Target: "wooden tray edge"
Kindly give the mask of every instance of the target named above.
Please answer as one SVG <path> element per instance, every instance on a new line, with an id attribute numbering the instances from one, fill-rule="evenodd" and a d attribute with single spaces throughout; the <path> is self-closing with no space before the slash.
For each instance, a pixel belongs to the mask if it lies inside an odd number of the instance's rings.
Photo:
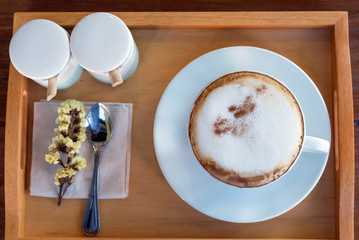
<path id="1" fill-rule="evenodd" d="M 299 12 L 111 12 L 123 19 L 129 27 L 136 29 L 155 29 L 159 28 L 164 29 L 213 29 L 249 28 L 306 28 L 333 27 L 343 16 L 347 16 L 347 12 L 341 11 L 303 11 Z M 16 25 L 14 21 L 14 29 L 16 29 L 26 22 L 38 18 L 45 18 L 54 21 L 63 26 L 71 26 L 74 21 L 78 21 L 92 12 L 16 12 L 13 19 L 17 19 Z"/>
<path id="2" fill-rule="evenodd" d="M 334 137 L 338 136 L 338 150 L 336 154 L 341 161 L 339 167 L 339 176 L 337 181 L 339 189 L 338 207 L 339 211 L 337 222 L 340 223 L 338 235 L 339 239 L 354 239 L 354 139 L 352 93 L 348 30 L 348 18 L 346 12 L 215 12 L 211 13 L 181 12 L 168 13 L 151 12 L 127 13 L 117 12 L 116 15 L 120 16 L 134 28 L 242 28 L 301 28 L 334 27 L 334 38 L 336 62 L 336 86 L 340 81 L 340 89 L 337 85 L 337 109 L 338 117 Z M 9 76 L 6 118 L 5 141 L 5 239 L 23 238 L 24 232 L 24 192 L 19 190 L 24 188 L 25 177 L 24 154 L 26 150 L 26 128 L 28 80 L 20 75 L 11 64 Z M 89 13 L 43 13 L 14 13 L 13 31 L 29 20 L 37 18 L 46 18 L 68 27 L 73 20 L 69 15 L 79 20 Z M 212 17 L 204 22 L 200 21 L 193 25 L 193 22 L 204 17 Z M 60 17 L 64 21 L 55 21 Z M 217 19 L 225 19 L 218 23 Z M 136 14 L 136 20 L 132 19 Z"/>
<path id="3" fill-rule="evenodd" d="M 334 25 L 334 43 L 336 63 L 336 81 L 334 81 L 334 128 L 335 156 L 337 176 L 336 176 L 337 206 L 338 216 L 337 221 L 338 227 L 338 239 L 354 239 L 354 212 L 355 170 L 354 124 L 353 105 L 352 81 L 350 57 L 348 24 L 348 16 L 344 16 Z"/>

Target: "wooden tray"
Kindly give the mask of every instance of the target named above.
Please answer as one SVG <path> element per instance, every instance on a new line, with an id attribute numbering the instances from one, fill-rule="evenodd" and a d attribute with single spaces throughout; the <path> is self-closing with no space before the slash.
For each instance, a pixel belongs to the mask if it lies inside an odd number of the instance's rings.
<path id="1" fill-rule="evenodd" d="M 354 195 L 354 144 L 352 90 L 348 35 L 348 18 L 346 12 L 245 12 L 177 13 L 115 13 L 128 24 L 139 47 L 140 57 L 139 67 L 133 76 L 120 87 L 113 88 L 94 79 L 85 71 L 78 82 L 70 89 L 59 91 L 56 99 L 74 98 L 84 101 L 134 102 L 130 186 L 129 198 L 121 200 L 100 200 L 101 230 L 97 236 L 104 239 L 113 238 L 186 238 L 269 239 L 354 239 L 353 217 Z M 334 143 L 327 167 L 319 183 L 308 197 L 296 207 L 283 215 L 268 221 L 250 224 L 237 224 L 218 221 L 200 213 L 181 200 L 167 183 L 159 168 L 153 148 L 152 129 L 156 107 L 163 91 L 177 72 L 192 60 L 205 53 L 215 49 L 235 45 L 244 45 L 262 47 L 276 52 L 288 58 L 300 66 L 314 81 L 323 95 L 330 113 Z M 6 220 L 5 239 L 85 239 L 81 229 L 82 220 L 87 200 L 64 200 L 61 207 L 57 207 L 54 199 L 29 196 L 32 138 L 33 103 L 46 97 L 46 89 L 21 76 L 11 65 L 9 77 L 6 124 L 5 161 L 5 190 Z M 44 18 L 56 22 L 70 31 L 77 22 L 89 13 L 15 13 L 14 18 L 14 32 L 23 24 L 31 19 Z"/>

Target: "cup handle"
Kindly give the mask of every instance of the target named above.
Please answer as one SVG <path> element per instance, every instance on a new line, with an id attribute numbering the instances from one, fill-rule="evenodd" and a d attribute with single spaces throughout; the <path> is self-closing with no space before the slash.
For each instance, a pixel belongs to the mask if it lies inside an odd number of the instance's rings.
<path id="1" fill-rule="evenodd" d="M 330 142 L 324 139 L 310 136 L 305 136 L 303 144 L 303 150 L 304 152 L 317 153 L 328 153 L 330 149 Z"/>
<path id="2" fill-rule="evenodd" d="M 48 79 L 47 96 L 47 101 L 49 101 L 56 96 L 57 92 L 57 77 L 59 76 L 55 76 L 53 77 L 49 79 Z"/>
<path id="3" fill-rule="evenodd" d="M 112 87 L 114 87 L 123 83 L 123 79 L 120 71 L 120 68 L 117 68 L 109 72 L 109 76 L 111 81 Z"/>

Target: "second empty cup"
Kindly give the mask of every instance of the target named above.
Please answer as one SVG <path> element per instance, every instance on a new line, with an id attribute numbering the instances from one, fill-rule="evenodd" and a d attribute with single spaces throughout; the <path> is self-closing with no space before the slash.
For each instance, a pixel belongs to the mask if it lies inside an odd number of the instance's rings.
<path id="1" fill-rule="evenodd" d="M 139 58 L 137 47 L 130 31 L 124 22 L 115 15 L 107 13 L 93 13 L 83 18 L 75 27 L 71 35 L 70 44 L 71 50 L 74 57 L 80 65 L 90 73 L 94 77 L 100 81 L 113 84 L 111 86 L 116 86 L 120 84 L 134 73 L 137 67 Z"/>

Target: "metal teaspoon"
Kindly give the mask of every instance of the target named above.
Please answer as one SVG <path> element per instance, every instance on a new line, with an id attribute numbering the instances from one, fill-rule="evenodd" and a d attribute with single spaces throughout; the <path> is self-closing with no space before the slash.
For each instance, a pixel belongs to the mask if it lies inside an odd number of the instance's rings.
<path id="1" fill-rule="evenodd" d="M 105 106 L 101 103 L 97 103 L 92 106 L 87 115 L 86 120 L 85 126 L 86 130 L 87 138 L 93 148 L 95 153 L 94 158 L 94 164 L 93 173 L 89 197 L 85 214 L 82 227 L 85 235 L 90 236 L 95 236 L 100 228 L 100 220 L 98 200 L 98 170 L 100 154 L 105 145 L 110 141 L 112 134 L 112 125 L 111 118 L 109 112 Z"/>

